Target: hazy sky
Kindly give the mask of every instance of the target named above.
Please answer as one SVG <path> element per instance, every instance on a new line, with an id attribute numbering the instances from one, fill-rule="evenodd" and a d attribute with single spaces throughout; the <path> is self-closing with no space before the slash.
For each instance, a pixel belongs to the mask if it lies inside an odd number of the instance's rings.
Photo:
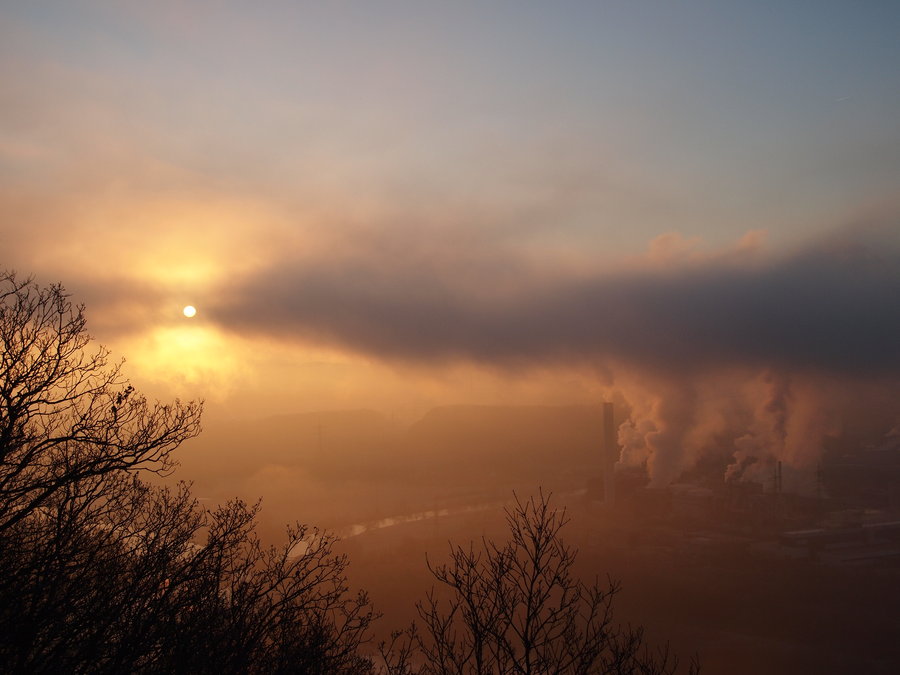
<path id="1" fill-rule="evenodd" d="M 0 2 L 0 265 L 63 283 L 88 305 L 91 332 L 124 357 L 138 383 L 165 396 L 207 397 L 214 411 L 243 415 L 361 405 L 407 414 L 445 402 L 586 402 L 639 382 L 661 430 L 660 396 L 688 373 L 714 379 L 740 370 L 739 382 L 772 382 L 772 372 L 839 382 L 896 383 L 900 377 L 900 4 L 893 2 L 50 2 Z M 200 311 L 189 321 L 179 311 L 190 302 Z"/>

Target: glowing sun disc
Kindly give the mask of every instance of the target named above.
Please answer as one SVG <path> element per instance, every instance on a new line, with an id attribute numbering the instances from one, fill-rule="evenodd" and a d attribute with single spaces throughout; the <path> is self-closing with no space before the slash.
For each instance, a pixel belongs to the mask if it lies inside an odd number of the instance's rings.
<path id="1" fill-rule="evenodd" d="M 184 307 L 183 312 L 184 316 L 190 318 L 194 317 L 196 315 L 197 311 L 195 307 L 190 305 Z"/>

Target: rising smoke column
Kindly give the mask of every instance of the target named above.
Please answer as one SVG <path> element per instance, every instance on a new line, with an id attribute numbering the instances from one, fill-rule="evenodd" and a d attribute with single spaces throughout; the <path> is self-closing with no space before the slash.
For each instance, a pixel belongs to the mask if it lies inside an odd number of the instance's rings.
<path id="1" fill-rule="evenodd" d="M 711 453 L 722 458 L 724 480 L 752 481 L 770 484 L 777 461 L 782 462 L 784 488 L 804 492 L 814 489 L 816 468 L 820 460 L 824 437 L 837 431 L 835 424 L 842 406 L 841 389 L 821 378 L 767 369 L 760 372 L 747 370 L 692 375 L 691 380 L 637 377 L 632 373 L 617 373 L 616 382 L 631 407 L 631 417 L 619 426 L 618 437 L 622 450 L 619 467 L 645 467 L 652 487 L 661 487 L 676 481 L 701 458 Z"/>
<path id="2" fill-rule="evenodd" d="M 734 440 L 733 462 L 726 468 L 725 480 L 747 480 L 764 481 L 771 473 L 774 462 L 783 458 L 787 436 L 787 429 L 791 391 L 790 376 L 768 370 L 757 380 L 753 397 L 757 398 L 752 421 L 746 433 Z"/>
<path id="3" fill-rule="evenodd" d="M 636 467 L 645 466 L 652 486 L 661 487 L 675 481 L 690 463 L 689 458 L 693 451 L 687 442 L 696 418 L 697 394 L 693 387 L 686 385 L 675 387 L 670 383 L 658 383 L 633 391 L 627 397 L 632 404 L 632 416 L 618 428 L 618 439 L 622 449 L 620 466 Z"/>

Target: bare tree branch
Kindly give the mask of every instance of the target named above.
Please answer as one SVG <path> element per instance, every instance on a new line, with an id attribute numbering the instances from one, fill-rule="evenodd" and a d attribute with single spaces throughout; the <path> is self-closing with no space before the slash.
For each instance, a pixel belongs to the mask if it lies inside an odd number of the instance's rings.
<path id="1" fill-rule="evenodd" d="M 618 626 L 613 621 L 612 602 L 621 587 L 615 582 L 586 584 L 571 575 L 577 551 L 563 542 L 559 534 L 568 521 L 564 510 L 553 508 L 548 494 L 523 500 L 517 497 L 505 516 L 511 539 L 502 544 L 483 539 L 480 548 L 451 546 L 449 562 L 436 565 L 427 560 L 428 568 L 439 583 L 417 607 L 422 630 L 415 626 L 393 635 L 391 642 L 382 645 L 382 668 L 391 675 L 552 675 L 584 675 L 603 674 L 626 675 L 667 675 L 677 672 L 678 660 L 665 648 L 653 652 L 644 647 L 642 629 Z M 699 664 L 693 661 L 688 672 L 699 673 Z"/>

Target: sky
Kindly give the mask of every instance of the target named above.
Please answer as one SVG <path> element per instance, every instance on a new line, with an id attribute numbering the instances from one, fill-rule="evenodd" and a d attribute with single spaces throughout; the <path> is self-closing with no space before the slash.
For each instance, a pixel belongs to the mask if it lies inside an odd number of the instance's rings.
<path id="1" fill-rule="evenodd" d="M 737 458 L 771 451 L 800 465 L 833 429 L 834 412 L 852 400 L 900 420 L 893 398 L 900 380 L 900 8 L 896 2 L 257 2 L 0 2 L 0 265 L 46 282 L 61 281 L 87 308 L 90 332 L 119 355 L 141 389 L 162 397 L 205 398 L 209 419 L 367 406 L 410 420 L 435 405 L 455 403 L 589 404 L 621 394 L 634 415 L 619 433 L 629 459 L 654 462 L 663 481 L 729 427 Z M 189 303 L 199 311 L 189 320 L 180 311 Z"/>

